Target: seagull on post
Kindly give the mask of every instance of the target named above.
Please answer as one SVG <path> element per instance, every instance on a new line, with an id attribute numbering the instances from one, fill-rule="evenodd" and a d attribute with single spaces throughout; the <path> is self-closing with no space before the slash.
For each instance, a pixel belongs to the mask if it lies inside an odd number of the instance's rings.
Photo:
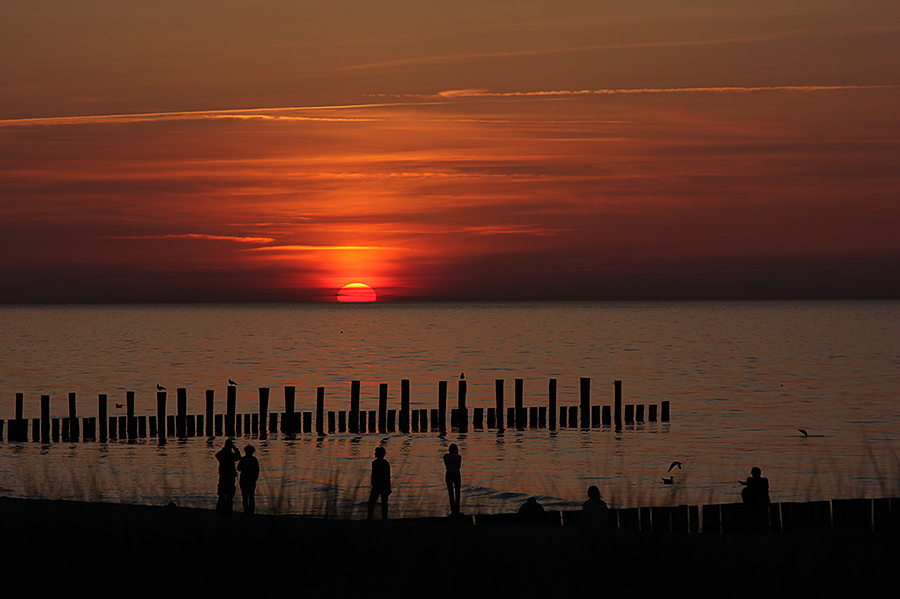
<path id="1" fill-rule="evenodd" d="M 161 391 L 166 390 L 166 387 L 163 386 L 159 384 L 157 384 L 156 387 L 158 391 Z"/>
<path id="2" fill-rule="evenodd" d="M 228 380 L 229 385 L 236 386 L 237 386 L 237 383 L 230 378 Z"/>

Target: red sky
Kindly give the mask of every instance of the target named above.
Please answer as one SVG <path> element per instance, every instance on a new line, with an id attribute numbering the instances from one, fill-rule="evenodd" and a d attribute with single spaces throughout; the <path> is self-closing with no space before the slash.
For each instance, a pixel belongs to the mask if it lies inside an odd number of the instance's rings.
<path id="1" fill-rule="evenodd" d="M 211 301 L 331 301 L 346 283 L 363 282 L 376 289 L 380 301 L 509 299 L 900 298 L 900 3 L 892 2 L 543 2 L 201 2 L 162 2 L 139 9 L 120 2 L 5 3 L 0 18 L 0 302 Z"/>

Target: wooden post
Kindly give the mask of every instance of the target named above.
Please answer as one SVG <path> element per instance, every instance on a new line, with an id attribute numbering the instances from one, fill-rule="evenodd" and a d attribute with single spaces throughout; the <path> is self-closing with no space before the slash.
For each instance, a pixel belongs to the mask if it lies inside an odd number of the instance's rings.
<path id="1" fill-rule="evenodd" d="M 427 432 L 428 428 L 428 418 L 427 409 L 423 408 L 419 410 L 420 418 L 420 428 L 421 432 Z"/>
<path id="2" fill-rule="evenodd" d="M 578 427 L 578 406 L 569 406 L 569 427 L 574 428 Z"/>
<path id="3" fill-rule="evenodd" d="M 387 431 L 390 433 L 395 432 L 396 428 L 396 409 L 389 409 L 387 413 Z M 433 410 L 433 413 L 436 414 L 436 410 Z"/>
<path id="4" fill-rule="evenodd" d="M 260 428 L 259 413 L 253 413 L 251 416 L 250 431 L 249 431 L 251 435 L 258 435 Z M 262 423 L 263 428 L 265 428 L 266 424 L 264 420 Z"/>
<path id="5" fill-rule="evenodd" d="M 342 433 L 346 432 L 347 421 L 346 416 L 346 411 L 342 410 L 338 412 L 338 433 Z"/>
<path id="6" fill-rule="evenodd" d="M 367 415 L 366 411 L 359 411 L 358 416 L 357 431 L 359 434 L 366 433 L 367 429 Z"/>
<path id="7" fill-rule="evenodd" d="M 458 428 L 460 432 L 466 432 L 468 425 L 468 417 L 466 405 L 467 385 L 467 381 L 463 379 L 459 380 L 458 395 Z"/>
<path id="8" fill-rule="evenodd" d="M 138 436 L 141 438 L 147 438 L 147 416 L 141 416 L 137 418 L 138 430 Z"/>
<path id="9" fill-rule="evenodd" d="M 635 406 L 635 418 L 636 422 L 640 423 L 644 423 L 644 404 L 640 404 Z"/>
<path id="10" fill-rule="evenodd" d="M 438 407 L 439 429 L 440 433 L 446 433 L 447 427 L 446 415 L 447 403 L 447 381 L 439 381 L 438 386 Z"/>
<path id="11" fill-rule="evenodd" d="M 148 420 L 149 420 L 149 437 L 156 437 L 158 433 L 157 426 L 157 416 L 150 416 Z"/>
<path id="12" fill-rule="evenodd" d="M 351 381 L 351 398 L 349 420 L 349 432 L 352 434 L 358 434 L 360 431 L 360 417 L 359 410 L 360 388 L 360 381 Z"/>
<path id="13" fill-rule="evenodd" d="M 593 405 L 591 408 L 591 428 L 600 426 L 601 420 L 601 406 Z"/>
<path id="14" fill-rule="evenodd" d="M 670 405 L 668 400 L 661 402 L 661 413 L 660 418 L 661 422 L 669 422 L 670 418 Z"/>
<path id="15" fill-rule="evenodd" d="M 186 416 L 186 437 L 194 437 L 196 434 L 196 416 L 192 414 Z"/>
<path id="16" fill-rule="evenodd" d="M 529 424 L 530 428 L 537 428 L 538 424 L 538 410 L 537 406 L 531 406 L 529 409 Z"/>
<path id="17" fill-rule="evenodd" d="M 136 428 L 134 427 L 135 409 L 135 393 L 132 391 L 126 391 L 126 408 L 127 430 L 119 431 L 121 437 L 124 438 L 132 439 L 136 438 Z M 102 418 L 101 423 L 104 418 Z"/>
<path id="18" fill-rule="evenodd" d="M 110 416 L 108 420 L 108 428 L 109 436 L 110 440 L 118 440 L 117 427 L 118 418 L 114 416 Z"/>
<path id="19" fill-rule="evenodd" d="M 721 532 L 721 510 L 719 504 L 708 504 L 702 506 L 702 532 L 717 534 Z"/>
<path id="20" fill-rule="evenodd" d="M 438 411 L 435 407 L 430 410 L 432 426 L 432 429 L 440 431 L 440 421 Z M 389 431 L 391 430 L 389 427 Z"/>
<path id="21" fill-rule="evenodd" d="M 226 406 L 225 423 L 225 436 L 230 437 L 235 437 L 236 403 L 236 386 L 230 384 L 227 388 Z"/>
<path id="22" fill-rule="evenodd" d="M 378 422 L 378 434 L 385 434 L 386 432 L 388 384 L 382 382 L 379 386 Z"/>
<path id="23" fill-rule="evenodd" d="M 540 428 L 546 428 L 547 424 L 547 406 L 538 406 L 538 424 Z"/>
<path id="24" fill-rule="evenodd" d="M 50 395 L 41 395 L 41 443 L 46 444 L 50 444 L 50 430 L 51 426 L 50 413 Z"/>
<path id="25" fill-rule="evenodd" d="M 399 418 L 400 433 L 408 434 L 410 430 L 410 409 L 409 405 L 410 401 L 410 391 L 409 380 L 403 379 L 401 382 L 401 404 Z"/>
<path id="26" fill-rule="evenodd" d="M 224 418 L 223 414 L 214 414 L 214 422 L 215 430 L 214 434 L 218 437 L 223 436 L 224 432 Z"/>
<path id="27" fill-rule="evenodd" d="M 614 418 L 615 426 L 618 430 L 622 425 L 622 384 L 621 380 L 615 380 L 614 383 L 615 392 L 614 405 Z"/>
<path id="28" fill-rule="evenodd" d="M 62 421 L 63 428 L 62 433 L 62 442 L 69 442 L 69 418 L 63 418 Z M 35 439 L 36 442 L 39 439 Z"/>
<path id="29" fill-rule="evenodd" d="M 328 433 L 334 433 L 335 431 L 336 417 L 336 413 L 333 411 L 328 411 Z"/>
<path id="30" fill-rule="evenodd" d="M 411 417 L 410 428 L 411 432 L 418 432 L 419 428 L 418 411 L 413 409 L 411 413 Z"/>
<path id="31" fill-rule="evenodd" d="M 157 391 L 157 414 L 158 436 L 160 444 L 165 443 L 166 439 L 166 402 L 167 396 L 166 391 Z M 109 436 L 113 436 L 112 430 Z"/>
<path id="32" fill-rule="evenodd" d="M 484 408 L 478 407 L 473 409 L 473 428 L 478 429 L 483 429 L 484 413 Z"/>
<path id="33" fill-rule="evenodd" d="M 580 402 L 581 424 L 581 428 L 589 428 L 590 424 L 589 420 L 590 416 L 590 378 L 582 377 L 580 380 Z"/>
<path id="34" fill-rule="evenodd" d="M 658 405 L 654 404 L 649 405 L 648 422 L 657 422 L 657 406 Z"/>
<path id="35" fill-rule="evenodd" d="M 515 426 L 517 430 L 523 430 L 527 425 L 526 418 L 527 420 L 523 404 L 523 397 L 524 393 L 523 388 L 524 380 L 518 378 L 514 380 L 515 421 Z"/>
<path id="36" fill-rule="evenodd" d="M 236 414 L 235 420 L 234 437 L 238 437 L 242 436 L 243 431 L 242 422 L 242 414 Z"/>
<path id="37" fill-rule="evenodd" d="M 603 426 L 610 426 L 612 418 L 611 417 L 611 407 L 607 405 L 602 406 L 602 410 L 601 421 Z"/>
<path id="38" fill-rule="evenodd" d="M 266 387 L 258 387 L 259 411 L 259 424 L 260 422 L 259 435 L 259 439 L 267 439 L 267 426 L 269 410 L 268 409 L 270 388 Z"/>
<path id="39" fill-rule="evenodd" d="M 496 426 L 498 430 L 502 431 L 504 428 L 503 414 L 504 408 L 504 379 L 497 379 L 495 382 L 495 390 L 496 422 Z"/>
<path id="40" fill-rule="evenodd" d="M 624 419 L 626 424 L 634 424 L 634 405 L 628 404 L 623 407 L 625 408 L 624 413 Z"/>
<path id="41" fill-rule="evenodd" d="M 176 425 L 176 437 L 181 439 L 186 438 L 186 425 L 187 407 L 186 388 L 177 388 L 176 391 L 177 400 Z M 131 417 L 129 419 L 129 427 L 130 425 Z"/>
<path id="42" fill-rule="evenodd" d="M 511 427 L 515 426 L 515 407 L 507 407 L 507 412 L 506 416 L 507 420 L 507 424 Z"/>
<path id="43" fill-rule="evenodd" d="M 51 427 L 51 436 L 52 442 L 57 443 L 60 439 L 60 418 L 52 418 L 51 421 L 52 426 Z"/>
<path id="44" fill-rule="evenodd" d="M 549 380 L 548 397 L 548 404 L 549 426 L 549 430 L 556 430 L 557 426 L 557 379 L 553 378 Z"/>
<path id="45" fill-rule="evenodd" d="M 285 414 L 282 420 L 282 433 L 287 434 L 293 434 L 294 430 L 293 415 L 295 411 L 295 396 L 296 390 L 294 386 L 284 386 L 285 410 Z"/>
<path id="46" fill-rule="evenodd" d="M 166 415 L 166 424 L 167 428 L 166 433 L 168 437 L 174 437 L 176 432 L 175 419 L 175 415 Z M 126 422 L 126 417 L 122 416 L 120 419 L 120 433 L 124 433 Z"/>
<path id="47" fill-rule="evenodd" d="M 213 437 L 213 428 L 215 415 L 214 412 L 214 390 L 205 390 L 206 400 L 206 412 L 205 433 L 207 437 Z"/>
<path id="48" fill-rule="evenodd" d="M 92 417 L 83 418 L 83 432 L 82 437 L 85 441 L 90 440 L 96 440 L 96 418 Z"/>
<path id="49" fill-rule="evenodd" d="M 324 406 L 325 392 L 325 386 L 321 386 L 317 388 L 316 405 L 315 428 L 315 432 L 319 435 L 325 435 L 325 424 L 324 420 L 325 416 Z"/>
<path id="50" fill-rule="evenodd" d="M 69 438 L 71 442 L 79 442 L 79 425 L 76 412 L 76 395 L 73 391 L 68 394 L 69 406 L 70 432 Z"/>
<path id="51" fill-rule="evenodd" d="M 268 433 L 277 433 L 278 429 L 278 413 L 274 412 L 269 414 L 269 424 Z"/>
<path id="52" fill-rule="evenodd" d="M 490 429 L 496 428 L 496 407 L 489 407 L 487 410 L 487 427 Z"/>

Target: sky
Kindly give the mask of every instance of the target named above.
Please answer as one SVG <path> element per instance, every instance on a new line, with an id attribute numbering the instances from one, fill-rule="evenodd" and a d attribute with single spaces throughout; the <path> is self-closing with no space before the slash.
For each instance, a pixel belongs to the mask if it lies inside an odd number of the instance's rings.
<path id="1" fill-rule="evenodd" d="M 381 301 L 770 299 L 900 298 L 900 2 L 884 1 L 657 0 L 327 1 L 294 0 L 157 2 L 9 0 L 0 11 L 0 303 L 335 301 L 339 289 L 350 282 L 371 285 Z"/>

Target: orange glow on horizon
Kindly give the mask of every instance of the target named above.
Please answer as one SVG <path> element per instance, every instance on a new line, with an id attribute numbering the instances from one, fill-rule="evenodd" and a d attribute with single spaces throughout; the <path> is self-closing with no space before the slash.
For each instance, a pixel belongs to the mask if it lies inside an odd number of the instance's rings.
<path id="1" fill-rule="evenodd" d="M 362 283 L 351 283 L 341 288 L 337 294 L 337 301 L 343 303 L 371 303 L 377 301 L 377 293 L 369 286 Z"/>

